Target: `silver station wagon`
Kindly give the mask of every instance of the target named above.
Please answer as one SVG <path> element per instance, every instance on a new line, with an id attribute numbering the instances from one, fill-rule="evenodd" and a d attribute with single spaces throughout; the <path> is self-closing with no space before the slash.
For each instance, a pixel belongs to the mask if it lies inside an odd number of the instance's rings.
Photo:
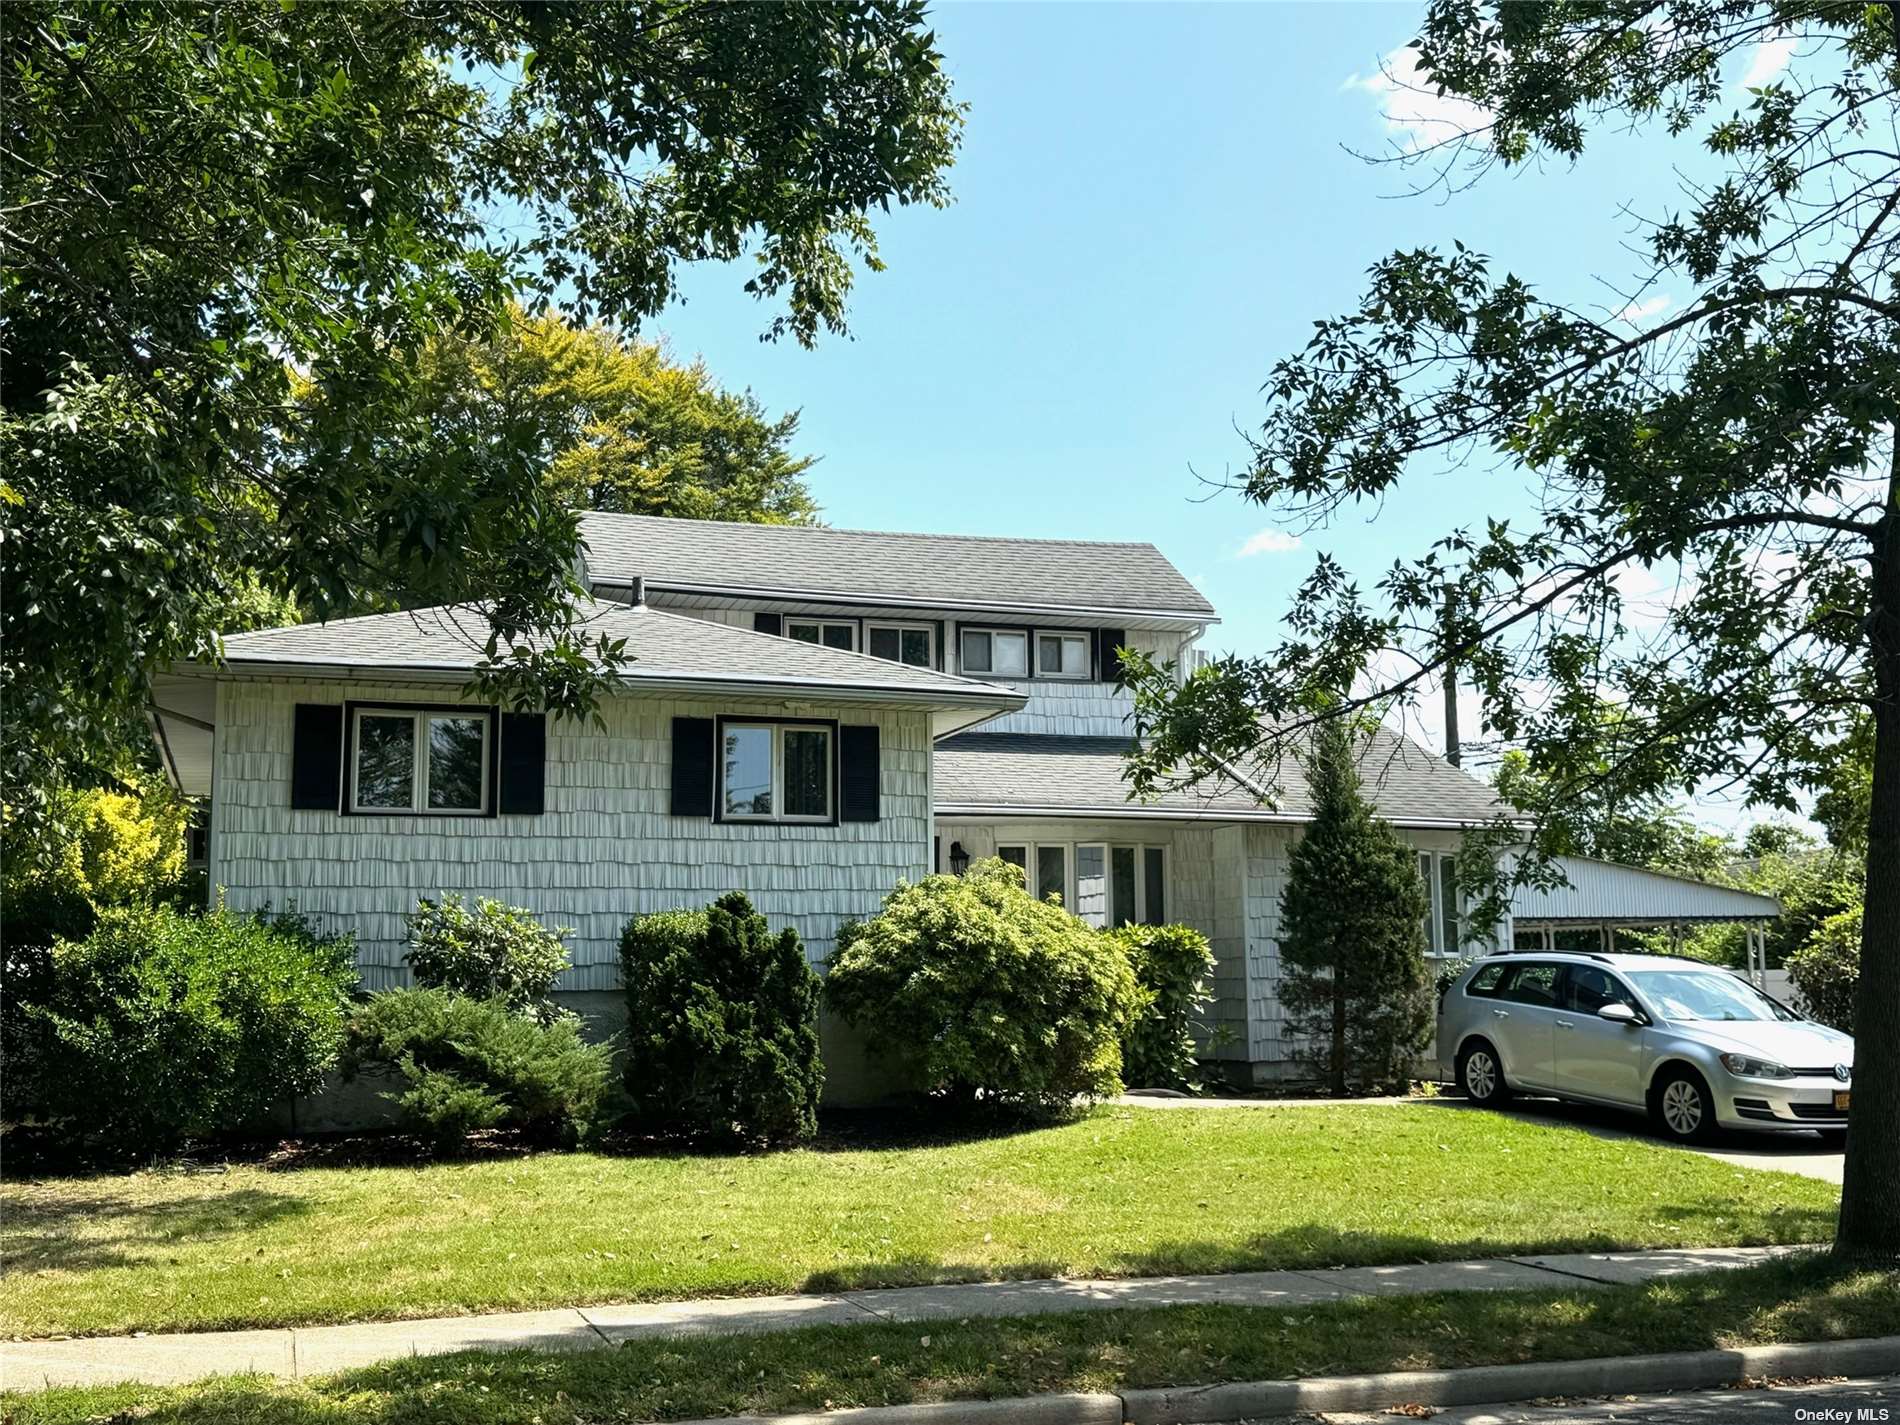
<path id="1" fill-rule="evenodd" d="M 1814 1131 L 1844 1136 L 1851 1104 L 1853 1037 L 1804 1018 L 1723 968 L 1684 958 L 1622 954 L 1514 954 L 1480 959 L 1446 989 L 1440 1003 L 1437 1046 L 1441 1069 L 1474 1104 L 1498 1105 L 1518 1091 L 1648 1112 L 1664 1135 L 1684 1141 L 1703 1140 L 1720 1128 Z"/>

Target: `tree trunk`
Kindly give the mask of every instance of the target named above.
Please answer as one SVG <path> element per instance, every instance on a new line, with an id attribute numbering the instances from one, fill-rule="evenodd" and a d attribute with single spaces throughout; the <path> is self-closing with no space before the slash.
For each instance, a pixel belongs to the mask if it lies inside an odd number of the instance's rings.
<path id="1" fill-rule="evenodd" d="M 1332 981 L 1332 1026 L 1330 1062 L 1330 1089 L 1335 1096 L 1343 1096 L 1347 1093 L 1346 1072 L 1347 1057 L 1346 1032 L 1347 999 L 1343 968 L 1335 963 Z"/>
<path id="2" fill-rule="evenodd" d="M 1855 1005 L 1855 1070 L 1841 1205 L 1835 1251 L 1845 1257 L 1900 1259 L 1900 450 L 1896 450 L 1885 514 L 1873 542 L 1868 626 L 1874 681 L 1874 750 L 1860 972 Z"/>

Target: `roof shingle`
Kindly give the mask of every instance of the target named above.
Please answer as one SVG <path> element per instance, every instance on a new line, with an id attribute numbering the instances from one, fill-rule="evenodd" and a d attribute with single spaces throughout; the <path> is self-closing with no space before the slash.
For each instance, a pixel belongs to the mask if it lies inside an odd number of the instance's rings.
<path id="1" fill-rule="evenodd" d="M 896 601 L 908 606 L 1013 608 L 1111 615 L 1155 614 L 1212 620 L 1214 607 L 1153 545 L 889 532 L 718 522 L 591 512 L 581 517 L 591 579 L 621 586 L 640 576 L 651 585 L 784 595 L 803 594 L 875 604 Z"/>

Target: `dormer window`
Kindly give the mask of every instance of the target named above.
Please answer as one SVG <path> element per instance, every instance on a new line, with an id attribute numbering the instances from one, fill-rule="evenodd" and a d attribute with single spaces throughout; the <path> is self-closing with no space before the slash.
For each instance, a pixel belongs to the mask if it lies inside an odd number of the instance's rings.
<path id="1" fill-rule="evenodd" d="M 1037 638 L 1037 677 L 1084 679 L 1090 676 L 1091 651 L 1089 635 L 1084 634 L 1038 632 Z"/>
<path id="2" fill-rule="evenodd" d="M 1000 677 L 1026 677 L 1028 672 L 1028 633 L 1022 630 L 1010 630 L 965 628 L 960 631 L 960 664 L 962 673 Z"/>

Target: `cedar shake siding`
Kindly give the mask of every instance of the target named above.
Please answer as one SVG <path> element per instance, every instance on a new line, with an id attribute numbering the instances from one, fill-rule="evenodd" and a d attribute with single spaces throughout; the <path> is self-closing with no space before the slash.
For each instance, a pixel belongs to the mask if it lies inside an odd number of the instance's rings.
<path id="1" fill-rule="evenodd" d="M 703 905 L 728 890 L 745 890 L 772 925 L 798 929 L 814 962 L 827 956 L 843 919 L 870 915 L 899 880 L 919 878 L 929 870 L 931 712 L 922 708 L 722 696 L 716 700 L 655 695 L 615 695 L 601 704 L 606 725 L 546 720 L 540 812 L 501 805 L 490 816 L 365 815 L 293 805 L 294 723 L 325 723 L 321 710 L 346 703 L 460 705 L 467 699 L 441 683 L 254 678 L 218 684 L 209 875 L 235 909 L 294 908 L 328 928 L 354 931 L 366 988 L 406 984 L 404 917 L 424 895 L 489 896 L 531 909 L 546 925 L 574 927 L 563 991 L 616 988 L 618 935 L 630 914 Z M 675 719 L 807 718 L 840 726 L 834 754 L 842 759 L 847 728 L 856 759 L 838 769 L 849 803 L 827 824 L 752 824 L 673 814 L 672 796 Z M 875 820 L 871 816 L 867 777 L 876 778 Z"/>

